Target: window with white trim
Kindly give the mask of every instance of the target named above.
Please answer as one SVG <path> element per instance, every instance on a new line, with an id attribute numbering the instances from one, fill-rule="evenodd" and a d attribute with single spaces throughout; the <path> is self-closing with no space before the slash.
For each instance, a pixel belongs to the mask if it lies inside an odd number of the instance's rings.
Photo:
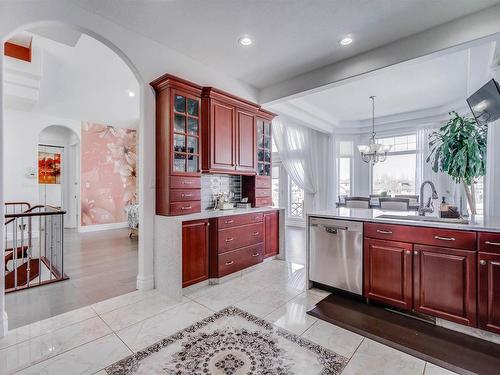
<path id="1" fill-rule="evenodd" d="M 404 195 L 408 194 L 413 195 L 416 191 L 416 166 L 417 162 L 416 143 L 416 134 L 403 135 L 378 139 L 377 142 L 386 145 L 391 145 L 392 147 L 385 161 L 373 164 L 372 169 L 372 193 L 375 194 L 387 193 L 389 195 Z"/>

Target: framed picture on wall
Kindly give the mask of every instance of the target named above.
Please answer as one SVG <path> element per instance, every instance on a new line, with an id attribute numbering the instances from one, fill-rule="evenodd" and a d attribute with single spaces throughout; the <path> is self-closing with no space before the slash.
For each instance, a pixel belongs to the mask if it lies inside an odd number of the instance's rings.
<path id="1" fill-rule="evenodd" d="M 57 153 L 43 152 L 39 151 L 38 158 L 38 180 L 39 184 L 61 184 L 61 154 Z"/>

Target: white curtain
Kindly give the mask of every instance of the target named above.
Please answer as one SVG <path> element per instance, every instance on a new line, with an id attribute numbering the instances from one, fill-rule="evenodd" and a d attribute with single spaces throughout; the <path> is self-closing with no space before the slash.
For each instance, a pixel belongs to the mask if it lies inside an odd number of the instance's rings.
<path id="1" fill-rule="evenodd" d="M 274 119 L 272 127 L 274 140 L 283 165 L 287 173 L 297 186 L 304 190 L 305 196 L 306 211 L 331 208 L 335 205 L 336 190 L 335 177 L 336 173 L 335 146 L 332 136 L 297 124 L 281 115 Z"/>
<path id="2" fill-rule="evenodd" d="M 500 119 L 495 122 L 488 124 L 487 147 L 486 172 L 484 188 L 485 188 L 484 209 L 484 214 L 487 216 L 500 216 L 500 166 L 497 164 L 500 159 Z"/>
<path id="3" fill-rule="evenodd" d="M 416 182 L 417 195 L 419 192 L 418 190 L 423 182 L 428 180 L 434 182 L 439 198 L 439 204 L 443 196 L 445 197 L 447 202 L 460 207 L 462 196 L 462 189 L 461 185 L 455 183 L 450 176 L 442 172 L 435 173 L 432 169 L 432 158 L 428 164 L 426 160 L 430 153 L 429 142 L 429 137 L 433 132 L 438 131 L 438 128 L 433 127 L 429 128 L 421 128 L 417 130 L 417 175 Z M 428 197 L 430 193 L 427 186 L 425 196 Z"/>

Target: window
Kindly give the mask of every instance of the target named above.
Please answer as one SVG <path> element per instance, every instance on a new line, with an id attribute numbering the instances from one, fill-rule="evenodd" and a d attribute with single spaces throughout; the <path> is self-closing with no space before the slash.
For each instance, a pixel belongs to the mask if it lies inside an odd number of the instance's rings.
<path id="1" fill-rule="evenodd" d="M 385 161 L 374 164 L 372 170 L 372 190 L 373 194 L 379 194 L 385 191 L 388 195 L 405 194 L 415 194 L 416 188 L 416 134 L 400 136 L 380 139 L 376 140 L 385 145 L 393 146 Z"/>
<path id="2" fill-rule="evenodd" d="M 297 186 L 293 180 L 289 176 L 288 181 L 289 188 L 288 211 L 288 215 L 293 218 L 303 218 L 304 208 L 304 190 Z"/>
<path id="3" fill-rule="evenodd" d="M 352 195 L 352 175 L 351 171 L 352 169 L 353 141 L 340 141 L 338 144 L 337 172 L 338 174 L 338 194 L 344 196 L 348 196 Z"/>

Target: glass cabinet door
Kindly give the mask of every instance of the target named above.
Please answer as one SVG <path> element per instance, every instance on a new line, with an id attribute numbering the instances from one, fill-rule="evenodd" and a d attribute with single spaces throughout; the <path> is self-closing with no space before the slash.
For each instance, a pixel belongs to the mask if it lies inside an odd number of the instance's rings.
<path id="1" fill-rule="evenodd" d="M 173 172 L 194 173 L 199 173 L 199 163 L 200 157 L 199 152 L 200 130 L 200 120 L 199 116 L 200 108 L 200 99 L 181 92 L 174 91 L 173 96 L 173 125 L 172 129 L 173 133 Z"/>
<path id="2" fill-rule="evenodd" d="M 257 174 L 260 176 L 271 176 L 271 160 L 272 148 L 271 123 L 267 121 L 257 120 Z"/>

